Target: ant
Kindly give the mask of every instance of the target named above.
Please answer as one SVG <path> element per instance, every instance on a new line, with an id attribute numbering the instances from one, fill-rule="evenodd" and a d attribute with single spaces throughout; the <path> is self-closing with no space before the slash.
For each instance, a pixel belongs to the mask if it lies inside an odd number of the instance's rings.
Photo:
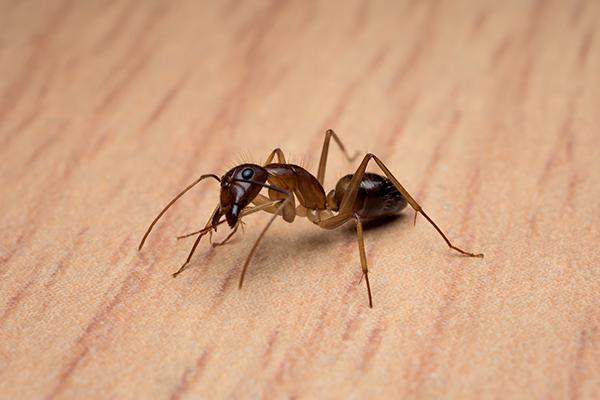
<path id="1" fill-rule="evenodd" d="M 296 216 L 305 217 L 313 223 L 324 229 L 334 229 L 351 220 L 356 224 L 357 239 L 361 265 L 367 288 L 369 307 L 373 307 L 363 235 L 363 222 L 396 215 L 409 204 L 414 210 L 414 224 L 419 213 L 434 227 L 451 249 L 469 257 L 483 257 L 483 253 L 471 253 L 454 246 L 439 227 L 425 212 L 376 155 L 367 153 L 354 174 L 344 176 L 337 183 L 335 189 L 326 194 L 323 185 L 331 137 L 333 138 L 348 160 L 352 161 L 359 155 L 350 156 L 334 131 L 327 129 L 316 177 L 302 167 L 287 162 L 281 149 L 277 148 L 271 152 L 262 166 L 246 163 L 233 168 L 220 178 L 214 174 L 206 174 L 201 176 L 170 201 L 151 223 L 144 235 L 139 246 L 139 251 L 156 223 L 177 200 L 202 180 L 212 178 L 220 182 L 220 201 L 203 229 L 178 237 L 178 239 L 198 235 L 184 264 L 173 274 L 174 278 L 183 271 L 189 263 L 202 237 L 207 234 L 212 238 L 212 230 L 216 231 L 218 225 L 226 222 L 232 230 L 223 241 L 212 245 L 217 246 L 225 244 L 237 231 L 243 217 L 261 211 L 273 214 L 255 242 L 242 268 L 239 285 L 241 289 L 248 266 L 261 240 L 277 216 L 281 216 L 288 223 L 293 222 Z M 370 160 L 374 160 L 385 176 L 365 171 Z M 268 190 L 268 196 L 259 193 L 264 188 Z M 272 162 L 276 156 L 278 163 Z"/>

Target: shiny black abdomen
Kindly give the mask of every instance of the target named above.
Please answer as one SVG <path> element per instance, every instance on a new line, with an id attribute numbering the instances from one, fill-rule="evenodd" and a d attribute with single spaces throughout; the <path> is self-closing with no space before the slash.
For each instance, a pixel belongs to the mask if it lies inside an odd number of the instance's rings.
<path id="1" fill-rule="evenodd" d="M 388 216 L 397 215 L 400 211 L 406 207 L 407 203 L 405 199 L 402 195 L 395 187 L 391 181 L 385 177 L 374 173 L 365 173 L 360 184 L 356 200 L 354 204 L 354 210 L 361 218 L 370 219 Z M 335 197 L 339 199 L 340 203 L 353 175 L 347 175 L 340 179 L 336 186 L 335 192 Z"/>

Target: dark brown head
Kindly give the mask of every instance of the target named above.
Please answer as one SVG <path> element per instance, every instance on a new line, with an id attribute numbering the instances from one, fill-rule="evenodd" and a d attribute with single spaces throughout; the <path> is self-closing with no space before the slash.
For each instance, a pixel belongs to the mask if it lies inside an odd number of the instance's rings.
<path id="1" fill-rule="evenodd" d="M 234 227 L 238 220 L 241 211 L 254 200 L 263 187 L 267 180 L 268 174 L 264 168 L 254 164 L 243 164 L 235 167 L 222 176 L 221 181 L 220 204 L 220 208 L 213 218 L 212 225 L 216 226 L 218 221 L 222 215 L 225 215 L 227 222 L 230 227 Z"/>

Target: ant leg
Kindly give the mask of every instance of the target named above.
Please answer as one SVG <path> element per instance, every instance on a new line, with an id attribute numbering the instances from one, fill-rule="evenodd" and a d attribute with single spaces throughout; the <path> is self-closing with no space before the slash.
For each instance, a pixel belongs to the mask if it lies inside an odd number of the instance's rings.
<path id="1" fill-rule="evenodd" d="M 210 229 L 201 231 L 199 235 L 195 241 L 189 254 L 185 262 L 176 272 L 172 274 L 173 278 L 177 277 L 187 266 L 189 263 L 202 237 L 208 233 L 214 227 L 210 226 Z"/>
<path id="2" fill-rule="evenodd" d="M 353 212 L 341 212 L 336 215 L 329 217 L 325 218 L 315 222 L 319 227 L 326 229 L 334 229 L 344 224 L 353 217 Z"/>
<path id="3" fill-rule="evenodd" d="M 287 195 L 277 192 L 273 191 L 269 191 L 269 197 L 260 194 L 251 202 L 257 206 L 268 203 L 272 205 L 263 210 L 267 212 L 273 214 L 278 212 L 278 205 L 273 201 L 278 200 L 284 201 L 287 197 Z M 294 221 L 295 217 L 297 216 L 295 204 L 295 198 L 292 197 L 291 201 L 286 205 L 286 209 L 283 210 L 282 216 L 286 222 L 290 223 Z"/>
<path id="4" fill-rule="evenodd" d="M 178 236 L 177 235 L 177 240 L 178 240 L 192 236 L 196 235 L 202 232 L 210 227 L 211 225 L 212 220 L 218 211 L 219 211 L 220 207 L 218 204 L 212 213 L 210 217 L 207 222 L 204 228 L 201 229 L 190 233 Z M 212 239 L 212 230 L 210 230 L 209 234 L 209 238 Z"/>
<path id="5" fill-rule="evenodd" d="M 363 227 L 360 218 L 357 214 L 353 214 L 356 221 L 357 235 L 358 245 L 361 264 L 362 271 L 365 278 L 368 293 L 369 307 L 373 309 L 371 289 L 368 277 L 368 271 L 366 255 L 364 243 L 363 231 Z"/>
<path id="6" fill-rule="evenodd" d="M 322 186 L 324 184 L 324 180 L 329 148 L 329 144 L 332 136 L 338 145 L 344 154 L 348 161 L 352 162 L 359 154 L 357 151 L 353 156 L 350 156 L 342 143 L 335 132 L 331 129 L 328 129 L 325 134 L 325 139 L 323 145 L 318 169 L 317 178 L 319 182 Z"/>
<path id="7" fill-rule="evenodd" d="M 368 271 L 366 255 L 364 245 L 363 231 L 362 222 L 357 214 L 352 212 L 340 212 L 339 214 L 317 221 L 316 224 L 325 229 L 334 229 L 342 225 L 352 218 L 354 218 L 356 222 L 358 246 L 362 270 L 366 281 L 369 303 L 369 307 L 372 308 L 372 297 L 369 279 L 368 278 Z"/>
<path id="8" fill-rule="evenodd" d="M 217 242 L 211 243 L 213 247 L 216 247 L 221 246 L 227 243 L 234 235 L 237 231 L 239 226 L 241 223 L 241 217 L 238 221 L 238 222 L 234 227 L 233 229 L 225 239 L 219 242 Z"/>
<path id="9" fill-rule="evenodd" d="M 243 284 L 245 274 L 249 264 L 260 242 L 268 229 L 274 221 L 276 217 L 282 213 L 288 203 L 293 198 L 293 194 L 288 194 L 287 198 L 283 200 L 279 199 L 275 201 L 279 203 L 277 210 L 270 219 L 267 224 L 263 229 L 254 244 L 244 263 L 240 277 L 238 288 L 241 289 Z"/>
<path id="10" fill-rule="evenodd" d="M 264 212 L 265 211 L 269 213 L 275 213 L 277 210 L 277 202 L 272 201 L 275 199 L 270 199 L 270 198 L 261 194 L 259 194 L 253 199 L 252 203 L 256 206 L 262 206 L 268 204 L 271 206 L 269 207 L 264 208 Z"/>
<path id="11" fill-rule="evenodd" d="M 198 238 L 196 239 L 185 263 L 179 268 L 180 269 L 171 275 L 175 277 L 181 273 L 186 268 L 190 261 L 202 237 L 211 231 L 216 225 L 211 225 L 212 216 L 207 225 L 204 229 L 181 237 L 186 237 L 194 235 L 199 234 Z M 240 214 L 240 218 L 265 209 L 272 204 L 266 204 L 262 206 L 251 207 L 248 211 L 248 209 L 244 209 Z M 217 225 L 226 221 L 225 219 L 217 223 Z M 279 202 L 278 201 L 274 201 L 273 204 Z M 230 239 L 228 237 L 226 240 Z"/>
<path id="12" fill-rule="evenodd" d="M 282 164 L 286 164 L 287 163 L 284 155 L 282 150 L 279 148 L 275 148 L 270 154 L 267 158 L 263 165 L 267 165 L 271 163 L 274 157 L 277 156 L 278 162 Z"/>
<path id="13" fill-rule="evenodd" d="M 262 202 L 254 207 L 246 207 L 240 214 L 240 218 L 244 217 L 259 211 L 264 211 L 271 212 L 270 209 L 276 210 L 275 206 L 277 203 L 277 201 L 269 200 L 267 197 L 267 202 Z M 214 212 L 213 215 L 205 227 L 199 230 L 186 234 L 178 236 L 177 237 L 178 240 L 190 237 L 204 232 L 209 229 L 209 236 L 212 231 L 213 226 L 211 226 L 211 222 L 214 215 Z M 221 220 L 219 224 L 223 223 L 226 220 Z"/>
<path id="14" fill-rule="evenodd" d="M 209 227 L 207 227 L 196 231 L 181 235 L 176 237 L 177 240 L 185 239 L 186 238 L 197 235 L 205 231 Z"/>
<path id="15" fill-rule="evenodd" d="M 373 159 L 386 176 L 393 184 L 415 211 L 415 213 L 421 213 L 442 237 L 448 246 L 452 249 L 464 255 L 471 257 L 483 257 L 483 253 L 473 253 L 465 251 L 453 245 L 443 232 L 431 218 L 425 213 L 421 207 L 393 175 L 378 157 L 373 154 L 367 153 L 352 178 L 340 206 L 340 214 L 346 212 L 351 212 L 359 187 L 360 183 L 365 173 L 368 162 Z"/>

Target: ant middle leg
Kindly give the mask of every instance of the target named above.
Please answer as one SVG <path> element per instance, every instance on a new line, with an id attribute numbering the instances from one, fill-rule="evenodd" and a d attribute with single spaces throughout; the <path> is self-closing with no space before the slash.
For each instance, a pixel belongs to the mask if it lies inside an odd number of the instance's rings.
<path id="1" fill-rule="evenodd" d="M 328 155 L 330 139 L 333 137 L 334 140 L 338 145 L 344 154 L 347 160 L 351 163 L 359 154 L 358 150 L 353 156 L 350 156 L 345 147 L 337 135 L 332 129 L 328 129 L 325 134 L 325 137 L 321 153 L 317 175 L 317 178 L 320 184 L 324 186 L 324 180 Z"/>
<path id="2" fill-rule="evenodd" d="M 282 164 L 287 164 L 285 157 L 281 148 L 275 148 L 270 154 L 267 158 L 263 165 L 264 166 L 265 166 L 271 163 L 274 158 L 277 157 L 278 162 Z"/>
<path id="3" fill-rule="evenodd" d="M 378 157 L 368 152 L 363 159 L 352 178 L 340 206 L 340 214 L 352 212 L 360 184 L 363 178 L 369 161 L 373 159 L 386 176 L 393 184 L 415 211 L 415 219 L 417 213 L 422 214 L 426 219 L 436 230 L 441 236 L 449 247 L 449 248 L 469 257 L 483 257 L 483 253 L 471 253 L 453 245 L 444 233 L 432 219 L 424 212 L 422 208 L 394 176 Z"/>

